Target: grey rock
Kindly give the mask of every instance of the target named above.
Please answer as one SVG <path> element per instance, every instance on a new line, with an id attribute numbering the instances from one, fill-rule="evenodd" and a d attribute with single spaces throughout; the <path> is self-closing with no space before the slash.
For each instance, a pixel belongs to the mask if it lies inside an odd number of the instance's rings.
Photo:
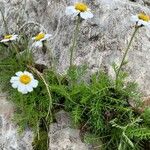
<path id="1" fill-rule="evenodd" d="M 150 1 L 148 0 L 143 0 L 144 4 L 148 5 L 149 7 L 150 5 Z"/>
<path id="2" fill-rule="evenodd" d="M 30 130 L 26 130 L 20 135 L 19 136 L 18 129 L 18 128 L 11 120 L 13 116 L 13 109 L 14 109 L 12 104 L 6 100 L 6 95 L 1 95 L 0 93 L 0 104 L 1 102 L 0 109 L 0 150 L 32 150 L 32 145 L 33 135 L 31 131 Z"/>
<path id="3" fill-rule="evenodd" d="M 125 49 L 134 30 L 132 22 L 130 20 L 131 15 L 133 15 L 143 11 L 150 14 L 150 10 L 148 5 L 144 5 L 150 1 L 146 0 L 134 2 L 127 0 L 92 0 L 94 1 L 85 0 L 89 5 L 94 14 L 94 18 L 86 21 L 82 21 L 80 28 L 80 34 L 79 34 L 77 47 L 74 58 L 74 64 L 79 65 L 84 63 L 88 64 L 89 71 L 93 73 L 100 69 L 104 67 L 113 78 L 114 76 L 114 72 L 111 65 L 114 61 L 119 64 L 123 55 Z M 53 38 L 47 43 L 52 51 L 47 51 L 44 55 L 41 50 L 37 50 L 34 56 L 36 63 L 42 65 L 50 67 L 51 65 L 51 54 L 56 57 L 57 63 L 57 70 L 61 73 L 65 73 L 69 65 L 69 47 L 71 46 L 72 36 L 75 26 L 74 20 L 69 17 L 65 15 L 65 10 L 66 6 L 73 4 L 74 0 L 42 0 L 23 0 L 21 1 L 17 0 L 9 1 L 5 0 L 1 0 L 2 6 L 3 7 L 2 11 L 5 17 L 6 22 L 10 32 L 12 33 L 20 31 L 25 32 L 30 37 L 34 36 L 36 32 L 43 31 L 53 34 Z M 150 45 L 149 47 L 150 32 L 148 29 L 142 28 L 138 33 L 133 43 L 128 55 L 128 61 L 127 70 L 130 75 L 128 80 L 136 81 L 138 83 L 141 90 L 147 97 L 150 93 L 150 78 L 149 74 L 150 72 L 149 63 L 150 65 L 149 55 Z M 4 23 L 2 22 L 2 18 L 0 18 L 2 25 L 0 28 L 1 33 L 5 33 Z"/>
<path id="4" fill-rule="evenodd" d="M 33 133 L 28 129 L 27 129 L 20 135 L 18 132 L 18 128 L 11 120 L 13 116 L 13 111 L 14 109 L 12 104 L 8 101 L 7 100 L 6 95 L 0 95 L 0 104 L 1 102 L 0 109 L 0 150 L 31 150 L 33 149 L 32 145 L 33 137 Z M 83 150 L 87 150 L 89 149 L 88 145 L 84 144 L 81 140 L 79 134 L 80 131 L 76 129 L 73 129 L 69 126 L 71 126 L 71 122 L 70 117 L 68 113 L 63 110 L 55 114 L 57 122 L 58 123 L 52 123 L 50 126 L 49 136 L 50 140 L 50 144 L 49 149 L 52 150 L 76 150 L 80 149 Z"/>
<path id="5" fill-rule="evenodd" d="M 80 150 L 89 150 L 89 145 L 82 142 L 80 136 L 80 130 L 74 129 L 70 127 L 69 128 L 71 121 L 68 113 L 62 110 L 63 111 L 57 112 L 55 116 L 56 116 L 56 120 L 57 122 L 50 125 L 49 132 L 49 140 L 50 138 L 49 145 L 49 150 Z"/>
<path id="6" fill-rule="evenodd" d="M 66 128 L 59 131 L 54 134 L 49 137 L 52 139 L 50 145 L 49 150 L 80 150 L 78 149 L 83 150 L 88 150 L 88 146 L 87 146 L 83 143 L 81 141 L 79 135 L 79 130 L 68 128 Z"/>
<path id="7" fill-rule="evenodd" d="M 1 115 L 0 117 L 0 129 L 1 129 L 3 124 L 2 117 Z"/>
<path id="8" fill-rule="evenodd" d="M 57 113 L 55 115 L 56 120 L 59 125 L 61 125 L 62 128 L 66 127 L 70 127 L 71 125 L 71 121 L 69 113 L 68 113 L 63 110 L 62 110 Z"/>

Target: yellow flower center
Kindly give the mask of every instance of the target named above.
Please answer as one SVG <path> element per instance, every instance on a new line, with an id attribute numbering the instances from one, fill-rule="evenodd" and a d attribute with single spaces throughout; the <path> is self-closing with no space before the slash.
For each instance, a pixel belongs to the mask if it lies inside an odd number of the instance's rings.
<path id="1" fill-rule="evenodd" d="M 39 33 L 35 38 L 36 41 L 38 41 L 44 38 L 45 36 L 45 34 L 43 33 Z"/>
<path id="2" fill-rule="evenodd" d="M 81 11 L 79 12 L 83 12 L 87 11 L 88 7 L 86 4 L 82 3 L 76 3 L 75 5 L 75 9 Z"/>
<path id="3" fill-rule="evenodd" d="M 12 38 L 12 35 L 6 35 L 5 34 L 4 39 L 8 39 Z"/>
<path id="4" fill-rule="evenodd" d="M 20 82 L 24 84 L 27 84 L 31 82 L 31 77 L 27 75 L 21 75 L 20 78 Z"/>
<path id="5" fill-rule="evenodd" d="M 147 15 L 143 13 L 139 13 L 141 14 L 138 14 L 138 18 L 142 20 L 147 22 L 150 21 L 150 17 Z"/>

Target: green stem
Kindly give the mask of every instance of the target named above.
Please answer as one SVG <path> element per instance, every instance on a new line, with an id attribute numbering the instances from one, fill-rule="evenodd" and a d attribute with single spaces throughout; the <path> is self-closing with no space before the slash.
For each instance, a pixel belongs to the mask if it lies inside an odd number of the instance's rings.
<path id="1" fill-rule="evenodd" d="M 51 92 L 49 88 L 49 86 L 43 75 L 35 68 L 31 66 L 26 66 L 29 68 L 39 76 L 39 79 L 40 77 L 43 82 L 46 88 L 49 99 L 49 104 L 48 111 L 46 116 L 46 120 L 47 122 L 49 118 L 48 118 L 50 115 L 50 120 L 52 123 L 52 118 L 53 120 L 52 115 L 52 104 L 53 106 L 52 99 Z"/>
<path id="2" fill-rule="evenodd" d="M 22 64 L 21 55 L 17 46 L 17 45 L 14 44 L 16 43 L 10 42 L 10 46 L 11 52 L 12 50 L 15 55 L 17 59 L 20 66 L 22 66 Z"/>
<path id="3" fill-rule="evenodd" d="M 135 29 L 129 43 L 126 49 L 124 54 L 120 65 L 116 74 L 116 88 L 118 83 L 118 79 L 122 66 L 123 66 L 128 52 L 130 48 L 134 38 L 139 28 L 140 27 L 135 27 Z"/>
<path id="4" fill-rule="evenodd" d="M 79 31 L 79 29 L 80 17 L 79 15 L 76 21 L 76 25 L 74 33 L 73 41 L 72 45 L 70 49 L 70 67 L 72 67 L 73 63 L 73 57 L 74 51 L 76 47 L 77 43 L 77 39 Z"/>
<path id="5" fill-rule="evenodd" d="M 12 42 L 11 43 L 12 49 L 14 49 L 16 53 L 16 55 L 19 55 L 19 51 L 17 46 Z"/>

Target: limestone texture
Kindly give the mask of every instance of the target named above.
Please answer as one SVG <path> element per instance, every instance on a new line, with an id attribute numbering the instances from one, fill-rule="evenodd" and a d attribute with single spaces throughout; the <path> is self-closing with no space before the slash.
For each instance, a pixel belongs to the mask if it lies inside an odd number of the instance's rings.
<path id="1" fill-rule="evenodd" d="M 28 129 L 26 129 L 20 136 L 18 132 L 18 127 L 13 123 L 11 119 L 12 119 L 13 115 L 14 108 L 12 104 L 7 100 L 6 95 L 2 94 L 0 94 L 0 150 L 32 150 L 32 144 L 33 136 L 32 132 Z"/>
<path id="2" fill-rule="evenodd" d="M 80 32 L 78 38 L 77 46 L 74 59 L 74 63 L 78 65 L 85 63 L 88 64 L 89 69 L 91 72 L 95 72 L 101 68 L 105 68 L 110 75 L 114 76 L 114 72 L 112 69 L 112 63 L 114 62 L 119 63 L 121 59 L 125 49 L 129 41 L 134 29 L 133 24 L 130 20 L 131 16 L 143 11 L 150 15 L 149 1 L 145 0 L 138 0 L 134 1 L 128 0 L 84 0 L 89 6 L 94 14 L 94 18 L 87 20 L 82 21 L 80 28 Z M 36 50 L 35 55 L 35 61 L 39 64 L 45 65 L 50 67 L 51 63 L 51 58 L 53 54 L 57 60 L 57 68 L 59 72 L 64 73 L 69 65 L 69 48 L 72 43 L 72 35 L 74 31 L 75 25 L 75 21 L 69 16 L 65 16 L 65 10 L 66 6 L 72 5 L 77 0 L 13 0 L 9 1 L 5 0 L 0 0 L 0 9 L 5 19 L 5 24 L 0 14 L 0 20 L 1 24 L 0 29 L 0 33 L 3 34 L 8 31 L 7 30 L 5 25 L 7 24 L 8 29 L 10 33 L 25 32 L 30 38 L 40 31 L 44 31 L 53 35 L 53 36 L 47 44 L 48 46 L 46 53 L 40 50 Z M 150 40 L 150 30 L 143 28 L 138 32 L 133 43 L 128 55 L 128 62 L 127 69 L 130 75 L 129 80 L 138 82 L 140 90 L 147 96 L 150 94 L 150 78 L 149 74 L 150 70 L 149 63 L 150 65 L 150 52 L 149 54 L 150 46 L 149 42 Z"/>
<path id="3" fill-rule="evenodd" d="M 56 116 L 56 123 L 51 124 L 50 126 L 49 139 L 50 139 L 49 144 L 49 150 L 82 150 L 91 150 L 91 147 L 87 144 L 83 143 L 80 138 L 80 130 L 71 128 L 71 121 L 68 113 L 62 110 L 63 111 L 57 112 L 55 116 Z"/>

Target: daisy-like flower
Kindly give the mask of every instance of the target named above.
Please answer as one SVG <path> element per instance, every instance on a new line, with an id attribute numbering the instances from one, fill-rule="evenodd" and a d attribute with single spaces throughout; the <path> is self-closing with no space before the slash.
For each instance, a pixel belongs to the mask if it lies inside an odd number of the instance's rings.
<path id="1" fill-rule="evenodd" d="M 141 27 L 144 26 L 150 28 L 150 16 L 149 16 L 144 13 L 140 13 L 131 17 L 131 20 L 136 23 L 136 25 L 140 27 L 141 25 Z"/>
<path id="2" fill-rule="evenodd" d="M 32 46 L 35 47 L 39 47 L 39 48 L 43 46 L 42 41 L 44 41 L 48 39 L 53 35 L 49 34 L 46 34 L 42 32 L 40 32 L 40 33 L 36 35 L 36 36 L 31 39 L 35 41 L 34 42 Z"/>
<path id="3" fill-rule="evenodd" d="M 18 39 L 18 35 L 12 34 L 14 35 L 5 35 L 3 39 L 0 41 L 3 42 L 14 41 Z"/>
<path id="4" fill-rule="evenodd" d="M 27 94 L 28 92 L 32 92 L 34 87 L 35 89 L 38 85 L 38 81 L 34 79 L 33 75 L 30 73 L 26 71 L 22 72 L 23 71 L 20 71 L 16 73 L 16 76 L 11 77 L 10 83 L 12 83 L 12 87 L 18 89 L 18 91 L 22 93 L 23 94 Z"/>
<path id="5" fill-rule="evenodd" d="M 74 17 L 80 15 L 80 17 L 84 19 L 88 19 L 93 18 L 93 15 L 87 5 L 83 3 L 79 2 L 77 3 L 75 3 L 74 6 L 68 6 L 66 9 L 66 14 L 68 15 L 72 15 Z"/>

